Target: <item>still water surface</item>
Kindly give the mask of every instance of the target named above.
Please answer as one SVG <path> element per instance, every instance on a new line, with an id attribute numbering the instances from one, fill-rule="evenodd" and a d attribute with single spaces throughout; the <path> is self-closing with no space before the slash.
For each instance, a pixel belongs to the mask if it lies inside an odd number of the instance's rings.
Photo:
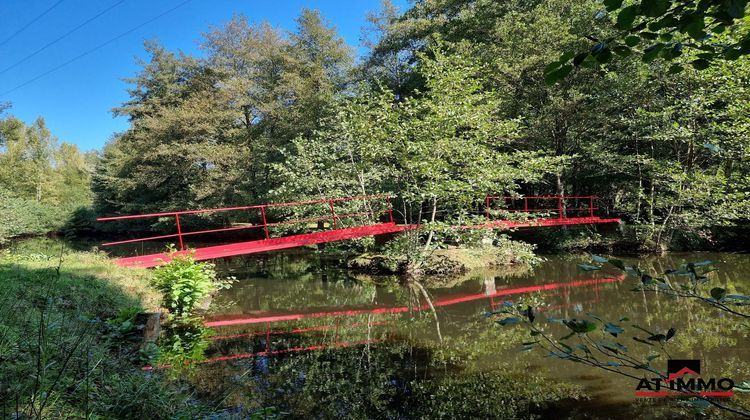
<path id="1" fill-rule="evenodd" d="M 500 326 L 484 314 L 506 301 L 529 301 L 537 308 L 539 323 L 548 318 L 582 318 L 591 315 L 621 324 L 627 331 L 615 339 L 626 346 L 630 354 L 644 358 L 654 350 L 631 339 L 640 332 L 630 326 L 636 324 L 654 332 L 665 332 L 672 326 L 678 331 L 666 348 L 672 358 L 701 359 L 703 371 L 713 376 L 727 375 L 739 381 L 750 379 L 750 333 L 745 325 L 699 303 L 679 300 L 666 295 L 631 291 L 637 281 L 614 269 L 582 271 L 577 264 L 591 262 L 588 256 L 551 256 L 534 268 L 478 271 L 453 279 L 424 279 L 418 284 L 367 276 L 345 271 L 327 257 L 314 253 L 282 253 L 227 261 L 218 265 L 221 275 L 236 277 L 237 282 L 213 301 L 220 310 L 208 317 L 214 335 L 206 357 L 216 361 L 202 365 L 202 385 L 209 390 L 232 383 L 239 389 L 227 402 L 246 406 L 267 405 L 270 397 L 295 415 L 303 415 L 322 398 L 335 407 L 321 415 L 397 417 L 405 408 L 419 381 L 456 380 L 469 376 L 485 382 L 494 375 L 508 381 L 529 376 L 555 379 L 580 386 L 592 399 L 583 409 L 574 404 L 558 403 L 553 415 L 575 415 L 590 418 L 627 418 L 643 408 L 633 395 L 636 383 L 630 379 L 548 356 L 542 349 L 520 352 L 520 343 L 532 340 L 522 326 Z M 640 259 L 623 258 L 629 264 L 638 264 L 644 271 L 657 274 L 689 262 L 712 260 L 718 271 L 710 274 L 712 286 L 721 286 L 740 293 L 750 294 L 750 256 L 745 254 L 713 253 L 688 253 Z M 558 337 L 566 334 L 565 327 L 549 323 L 548 331 Z M 476 404 L 498 404 L 497 399 L 477 396 Z M 666 360 L 653 360 L 655 368 L 665 370 Z M 265 401 L 254 400 L 248 395 L 266 395 Z M 321 389 L 308 390 L 311 380 Z M 614 339 L 601 331 L 601 339 Z M 426 396 L 440 391 L 426 390 Z M 538 414 L 550 416 L 549 409 Z"/>

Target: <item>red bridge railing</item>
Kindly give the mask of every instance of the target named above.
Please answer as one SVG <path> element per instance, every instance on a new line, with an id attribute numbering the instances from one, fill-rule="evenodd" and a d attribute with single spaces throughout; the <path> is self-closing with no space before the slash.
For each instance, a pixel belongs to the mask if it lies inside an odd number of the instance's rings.
<path id="1" fill-rule="evenodd" d="M 496 201 L 503 200 L 504 207 L 500 207 L 494 209 L 511 213 L 556 213 L 558 219 L 562 219 L 569 218 L 567 213 L 572 213 L 578 217 L 595 217 L 594 212 L 599 209 L 594 206 L 594 201 L 599 197 L 593 196 L 526 196 L 522 197 L 504 196 L 487 196 L 485 199 L 485 215 L 488 220 L 492 219 L 493 205 Z M 572 207 L 567 206 L 570 202 L 574 203 Z"/>
<path id="2" fill-rule="evenodd" d="M 110 246 L 149 241 L 177 238 L 179 243 L 179 250 L 185 250 L 184 238 L 190 236 L 243 230 L 262 229 L 266 240 L 272 237 L 268 228 L 281 226 L 308 223 L 332 221 L 332 228 L 336 230 L 343 219 L 369 216 L 374 220 L 385 214 L 389 223 L 394 223 L 390 195 L 380 194 L 305 201 L 219 208 L 166 212 L 119 216 L 96 218 L 99 222 L 154 218 L 174 217 L 176 232 L 174 233 L 105 243 L 101 246 Z M 190 215 L 227 212 L 235 212 L 237 211 L 255 211 L 261 223 L 193 231 L 185 231 L 182 227 L 181 216 Z M 329 215 L 289 220 L 268 222 L 268 209 L 273 209 L 300 206 L 326 205 Z M 374 213 L 371 208 L 367 211 L 351 213 L 337 213 L 336 205 L 346 202 L 357 201 L 373 201 L 380 200 L 385 203 L 386 209 Z"/>
<path id="3" fill-rule="evenodd" d="M 199 235 L 248 230 L 262 230 L 261 238 L 272 239 L 270 228 L 310 223 L 331 221 L 332 231 L 344 227 L 344 220 L 369 216 L 369 222 L 358 224 L 357 227 L 376 226 L 386 219 L 386 224 L 395 225 L 390 195 L 380 194 L 349 197 L 219 208 L 152 213 L 98 218 L 97 221 L 118 221 L 140 219 L 174 218 L 174 232 L 160 235 L 115 241 L 102 244 L 104 246 L 109 246 L 177 238 L 180 252 L 186 248 L 184 239 Z M 592 223 L 600 223 L 595 216 L 595 204 L 596 196 L 485 196 L 485 214 L 487 219 L 492 220 L 495 211 L 511 214 L 518 213 L 535 214 L 537 221 L 555 222 L 547 225 L 567 224 L 571 222 Z M 199 230 L 186 230 L 185 216 L 192 215 L 224 213 L 226 212 L 242 212 L 243 218 L 252 222 L 228 224 L 225 220 L 224 227 Z M 289 215 L 268 214 L 271 210 L 292 207 L 304 207 L 296 210 L 297 214 L 313 216 L 283 220 Z M 345 204 L 356 201 L 362 201 L 361 206 L 357 204 Z M 607 219 L 602 222 L 615 221 Z M 466 226 L 468 228 L 481 226 Z"/>

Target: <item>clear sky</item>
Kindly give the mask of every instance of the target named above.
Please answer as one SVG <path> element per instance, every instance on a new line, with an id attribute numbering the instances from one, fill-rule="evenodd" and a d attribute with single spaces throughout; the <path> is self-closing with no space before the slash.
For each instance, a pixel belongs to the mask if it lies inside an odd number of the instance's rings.
<path id="1" fill-rule="evenodd" d="M 186 0 L 0 0 L 0 102 L 10 101 L 13 106 L 10 113 L 29 123 L 43 115 L 51 131 L 62 141 L 78 144 L 83 150 L 99 149 L 113 133 L 128 128 L 125 118 L 114 118 L 110 110 L 127 99 L 126 84 L 121 78 L 133 76 L 138 70 L 134 57 L 144 56 L 143 43 L 144 39 L 157 39 L 170 50 L 178 49 L 198 55 L 198 41 L 211 25 L 218 26 L 229 20 L 233 14 L 244 14 L 251 21 L 269 21 L 272 25 L 288 29 L 294 29 L 294 20 L 304 7 L 318 9 L 338 31 L 351 46 L 358 47 L 366 13 L 379 9 L 379 0 L 193 0 L 181 6 Z M 15 88 L 177 6 L 178 8 L 89 54 L 20 88 Z M 16 63 L 93 17 L 106 12 L 67 37 L 18 65 Z M 407 0 L 396 0 L 395 4 L 404 9 L 408 7 Z M 45 12 L 38 20 L 28 24 Z"/>

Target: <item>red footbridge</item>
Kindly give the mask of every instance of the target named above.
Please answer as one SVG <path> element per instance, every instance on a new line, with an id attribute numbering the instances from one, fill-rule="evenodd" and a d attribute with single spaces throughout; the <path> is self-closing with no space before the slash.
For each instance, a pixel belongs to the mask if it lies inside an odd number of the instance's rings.
<path id="1" fill-rule="evenodd" d="M 419 228 L 418 224 L 396 224 L 390 194 L 362 196 L 220 208 L 189 210 L 116 216 L 97 218 L 101 222 L 146 222 L 160 230 L 161 234 L 104 243 L 105 247 L 130 244 L 142 244 L 152 241 L 176 241 L 177 251 L 173 253 L 157 252 L 115 259 L 118 265 L 134 267 L 153 267 L 169 261 L 176 255 L 191 253 L 196 260 L 207 260 L 272 251 L 365 237 L 396 233 Z M 484 204 L 484 221 L 456 226 L 461 229 L 509 229 L 611 223 L 620 223 L 619 218 L 603 218 L 596 215 L 595 196 L 486 196 Z M 196 240 L 193 247 L 187 242 L 204 235 L 218 235 L 233 236 L 228 244 L 203 246 Z M 207 226 L 216 226 L 209 229 L 191 230 L 191 226 Z M 243 238 L 237 240 L 238 234 L 246 234 Z"/>

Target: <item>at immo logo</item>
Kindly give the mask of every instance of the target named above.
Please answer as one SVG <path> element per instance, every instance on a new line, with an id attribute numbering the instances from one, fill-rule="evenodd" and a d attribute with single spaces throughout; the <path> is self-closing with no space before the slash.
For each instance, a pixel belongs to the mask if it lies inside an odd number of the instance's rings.
<path id="1" fill-rule="evenodd" d="M 734 395 L 734 381 L 728 378 L 705 377 L 701 375 L 701 365 L 700 360 L 668 360 L 667 370 L 668 378 L 645 378 L 641 379 L 635 390 L 635 395 L 641 397 L 677 397 L 681 396 L 730 397 Z"/>

